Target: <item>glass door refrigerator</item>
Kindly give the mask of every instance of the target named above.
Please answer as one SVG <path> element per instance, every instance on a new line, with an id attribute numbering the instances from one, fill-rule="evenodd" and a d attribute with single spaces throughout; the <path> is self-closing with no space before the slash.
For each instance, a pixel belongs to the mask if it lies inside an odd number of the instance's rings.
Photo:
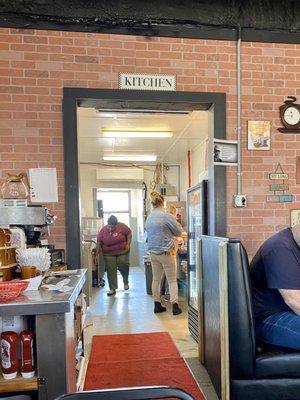
<path id="1" fill-rule="evenodd" d="M 199 241 L 198 242 L 199 235 L 206 234 L 208 233 L 207 213 L 207 181 L 203 180 L 201 183 L 187 190 L 187 209 L 188 249 L 188 324 L 189 330 L 193 338 L 198 342 L 199 337 L 198 318 L 199 311 L 198 302 L 199 285 L 200 279 L 198 268 L 199 263 L 197 261 Z"/>

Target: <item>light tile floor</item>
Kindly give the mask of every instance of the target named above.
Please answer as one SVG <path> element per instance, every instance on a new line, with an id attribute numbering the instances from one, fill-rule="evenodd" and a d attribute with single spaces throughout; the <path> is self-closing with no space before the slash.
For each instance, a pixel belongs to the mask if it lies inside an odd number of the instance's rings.
<path id="1" fill-rule="evenodd" d="M 119 288 L 115 296 L 109 297 L 106 294 L 108 290 L 107 283 L 104 288 L 93 288 L 93 292 L 90 310 L 92 314 L 93 325 L 85 330 L 85 353 L 89 354 L 92 336 L 98 334 L 129 333 L 168 331 L 172 337 L 182 355 L 187 361 L 204 394 L 208 400 L 216 400 L 218 399 L 205 368 L 200 363 L 197 358 L 198 350 L 196 342 L 193 340 L 188 330 L 187 317 L 186 302 L 182 300 L 181 305 L 183 312 L 182 314 L 174 317 L 171 312 L 171 306 L 167 303 L 168 311 L 160 314 L 153 314 L 153 301 L 151 296 L 146 294 L 145 281 L 145 274 L 143 269 L 137 267 L 130 270 L 130 291 L 124 291 L 121 278 L 119 275 Z"/>

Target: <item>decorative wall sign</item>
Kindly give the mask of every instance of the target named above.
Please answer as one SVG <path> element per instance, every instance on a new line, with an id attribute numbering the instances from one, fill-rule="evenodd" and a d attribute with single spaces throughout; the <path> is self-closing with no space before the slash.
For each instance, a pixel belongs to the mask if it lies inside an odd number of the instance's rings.
<path id="1" fill-rule="evenodd" d="M 214 139 L 214 164 L 219 165 L 237 165 L 237 141 Z"/>
<path id="2" fill-rule="evenodd" d="M 269 175 L 269 179 L 275 180 L 279 179 L 283 180 L 288 179 L 288 174 L 284 173 L 270 173 Z"/>
<path id="3" fill-rule="evenodd" d="M 289 185 L 287 184 L 272 184 L 269 186 L 269 190 L 272 191 L 285 191 L 289 189 Z"/>
<path id="4" fill-rule="evenodd" d="M 291 217 L 290 223 L 291 227 L 292 227 L 300 223 L 300 210 L 298 209 L 294 209 L 293 211 L 292 209 L 290 215 Z"/>
<path id="5" fill-rule="evenodd" d="M 289 185 L 284 182 L 285 179 L 288 179 L 288 174 L 284 173 L 280 163 L 278 163 L 276 167 L 275 172 L 269 174 L 269 178 L 270 180 L 274 180 L 276 181 L 269 185 L 269 190 L 274 192 L 274 194 L 272 195 L 267 195 L 266 200 L 268 202 L 280 202 L 278 203 L 293 202 L 294 200 L 294 196 L 290 194 L 285 194 L 284 192 L 289 189 Z M 277 191 L 282 192 L 282 194 L 276 194 Z M 278 180 L 282 180 L 282 182 L 278 182 Z"/>
<path id="6" fill-rule="evenodd" d="M 270 121 L 248 121 L 248 150 L 270 150 Z"/>
<path id="7" fill-rule="evenodd" d="M 176 91 L 176 76 L 174 75 L 145 74 L 138 73 L 119 73 L 119 89 L 136 90 L 145 90 L 168 91 Z"/>
<path id="8" fill-rule="evenodd" d="M 294 200 L 294 196 L 289 194 L 285 194 L 281 195 L 267 195 L 266 200 L 267 202 L 280 203 L 289 202 L 293 202 Z"/>

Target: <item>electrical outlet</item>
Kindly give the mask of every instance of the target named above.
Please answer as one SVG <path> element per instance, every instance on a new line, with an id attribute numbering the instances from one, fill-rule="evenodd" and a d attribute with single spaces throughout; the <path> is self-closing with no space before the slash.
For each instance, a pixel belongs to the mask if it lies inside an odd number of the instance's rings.
<path id="1" fill-rule="evenodd" d="M 246 195 L 234 195 L 233 198 L 233 203 L 234 207 L 246 207 L 247 205 L 247 200 Z"/>

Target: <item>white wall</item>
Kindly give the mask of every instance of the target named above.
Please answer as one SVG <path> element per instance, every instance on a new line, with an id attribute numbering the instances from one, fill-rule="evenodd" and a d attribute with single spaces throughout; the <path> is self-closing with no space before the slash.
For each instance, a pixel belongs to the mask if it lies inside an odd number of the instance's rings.
<path id="1" fill-rule="evenodd" d="M 191 186 L 195 186 L 196 184 L 200 182 L 199 176 L 207 171 L 207 140 L 202 141 L 196 148 L 192 150 L 190 154 L 191 166 Z M 184 201 L 186 200 L 186 191 L 188 188 L 188 156 L 189 155 L 185 154 L 182 159 L 181 166 L 180 164 L 181 172 L 181 188 L 180 192 L 181 200 Z"/>
<path id="2" fill-rule="evenodd" d="M 82 215 L 87 217 L 98 216 L 94 213 L 93 196 L 93 188 L 98 187 L 98 183 L 96 179 L 96 167 L 91 165 L 80 165 L 79 172 L 80 196 Z"/>

